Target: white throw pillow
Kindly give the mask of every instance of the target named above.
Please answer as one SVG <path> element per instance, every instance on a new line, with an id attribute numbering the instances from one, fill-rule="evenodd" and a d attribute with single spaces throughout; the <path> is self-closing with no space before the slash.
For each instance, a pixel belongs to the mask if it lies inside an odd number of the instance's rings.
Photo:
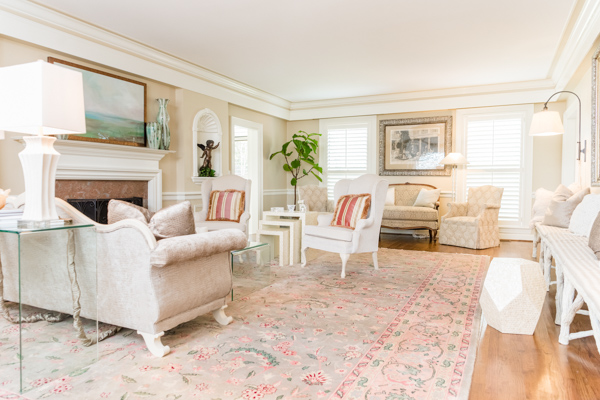
<path id="1" fill-rule="evenodd" d="M 534 204 L 532 210 L 532 219 L 530 222 L 530 227 L 532 230 L 536 222 L 542 222 L 546 211 L 551 202 L 554 192 L 543 188 L 538 188 L 535 193 L 535 199 Z"/>
<path id="2" fill-rule="evenodd" d="M 385 205 L 395 205 L 395 188 L 396 187 L 392 186 L 388 188 L 386 196 Z"/>
<path id="3" fill-rule="evenodd" d="M 413 206 L 420 207 L 435 208 L 435 204 L 439 198 L 442 189 L 432 189 L 434 190 L 421 189 Z"/>
<path id="4" fill-rule="evenodd" d="M 590 194 L 590 188 L 585 189 L 580 191 L 564 201 L 556 201 L 556 191 L 542 222 L 543 225 L 557 226 L 563 228 L 568 228 L 572 214 L 575 209 L 581 202 L 585 196 Z"/>
<path id="5" fill-rule="evenodd" d="M 600 195 L 595 194 L 591 194 L 584 197 L 581 203 L 574 209 L 569 225 L 569 230 L 576 235 L 589 237 L 593 225 L 597 215 L 600 211 Z"/>

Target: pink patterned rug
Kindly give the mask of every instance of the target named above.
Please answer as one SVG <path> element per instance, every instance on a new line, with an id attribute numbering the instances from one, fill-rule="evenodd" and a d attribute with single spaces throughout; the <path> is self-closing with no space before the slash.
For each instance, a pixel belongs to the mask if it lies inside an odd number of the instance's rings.
<path id="1" fill-rule="evenodd" d="M 485 256 L 381 249 L 379 255 L 380 271 L 373 271 L 370 255 L 352 255 L 347 268 L 348 276 L 343 280 L 338 277 L 341 269 L 339 255 L 326 253 L 305 267 L 272 267 L 272 284 L 231 303 L 227 311 L 235 320 L 227 327 L 220 326 L 207 314 L 166 333 L 162 342 L 172 348 L 171 353 L 162 359 L 151 357 L 140 336 L 128 329 L 92 348 L 83 348 L 75 338 L 70 320 L 52 325 L 42 322 L 26 326 L 28 337 L 24 353 L 25 360 L 24 397 L 14 396 L 5 390 L 16 384 L 14 374 L 3 373 L 15 369 L 15 346 L 19 337 L 5 320 L 0 319 L 0 398 L 117 399 L 328 399 L 416 400 L 427 399 L 467 399 L 479 335 L 478 299 L 489 258 Z M 93 358 L 97 349 L 101 360 L 87 367 L 71 360 L 70 355 Z"/>

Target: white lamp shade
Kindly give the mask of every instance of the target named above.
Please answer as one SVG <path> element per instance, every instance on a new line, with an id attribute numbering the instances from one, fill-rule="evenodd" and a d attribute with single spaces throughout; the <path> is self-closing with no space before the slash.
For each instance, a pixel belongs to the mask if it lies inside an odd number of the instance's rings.
<path id="1" fill-rule="evenodd" d="M 36 135 L 52 135 L 82 133 L 86 133 L 83 85 L 83 81 L 81 72 L 71 70 L 52 64 L 40 60 L 32 63 L 0 68 L 0 130 Z"/>
<path id="2" fill-rule="evenodd" d="M 533 115 L 532 122 L 530 127 L 529 136 L 546 136 L 562 134 L 564 133 L 564 129 L 559 113 L 555 111 L 550 111 L 546 109 Z"/>
<path id="3" fill-rule="evenodd" d="M 449 153 L 445 158 L 440 161 L 440 164 L 445 165 L 464 165 L 468 164 L 468 162 L 466 158 L 460 153 Z"/>

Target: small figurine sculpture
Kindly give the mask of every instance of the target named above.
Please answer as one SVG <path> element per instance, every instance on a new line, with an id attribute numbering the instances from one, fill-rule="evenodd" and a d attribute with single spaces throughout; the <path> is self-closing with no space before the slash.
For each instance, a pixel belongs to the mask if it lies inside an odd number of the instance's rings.
<path id="1" fill-rule="evenodd" d="M 214 145 L 214 141 L 212 140 L 207 140 L 206 145 L 206 146 L 202 144 L 197 144 L 199 148 L 203 151 L 203 153 L 200 158 L 204 158 L 204 160 L 201 168 L 199 169 L 208 169 L 208 170 L 212 169 L 212 154 L 211 156 L 212 151 L 218 148 L 220 144 L 219 142 L 215 147 Z"/>

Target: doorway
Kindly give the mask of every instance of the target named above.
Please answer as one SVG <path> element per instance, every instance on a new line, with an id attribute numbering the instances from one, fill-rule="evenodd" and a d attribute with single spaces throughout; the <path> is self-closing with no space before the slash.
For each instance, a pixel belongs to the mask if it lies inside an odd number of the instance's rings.
<path id="1" fill-rule="evenodd" d="M 234 117 L 231 117 L 231 145 L 232 173 L 236 175 L 241 176 L 252 181 L 251 188 L 250 204 L 251 216 L 249 223 L 249 235 L 255 235 L 258 229 L 258 225 L 262 215 L 262 201 L 263 185 L 262 181 L 263 171 L 263 147 L 262 142 L 263 128 L 262 124 Z"/>

